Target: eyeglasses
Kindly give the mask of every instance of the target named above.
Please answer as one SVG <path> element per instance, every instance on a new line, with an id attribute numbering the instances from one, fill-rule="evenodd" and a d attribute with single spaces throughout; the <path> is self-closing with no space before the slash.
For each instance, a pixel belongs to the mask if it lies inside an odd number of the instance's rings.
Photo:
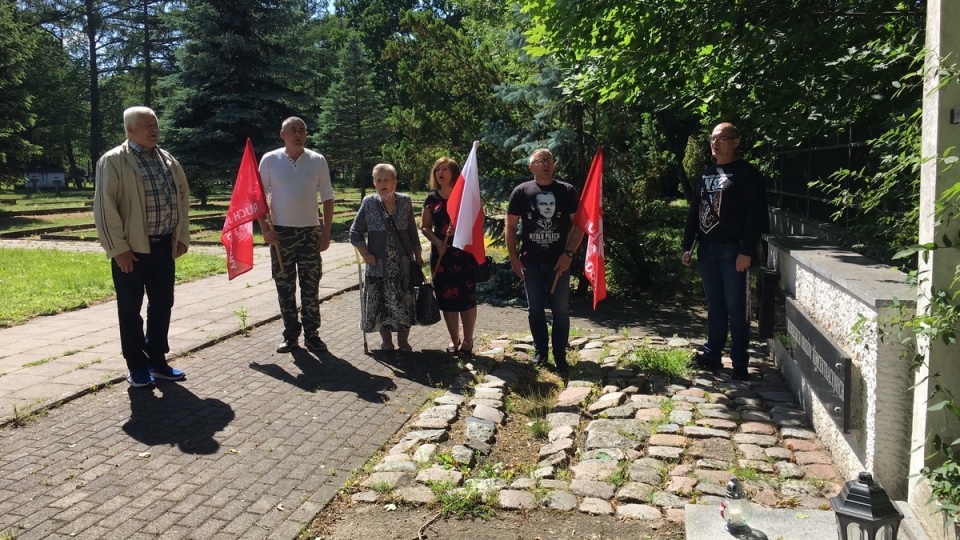
<path id="1" fill-rule="evenodd" d="M 554 159 L 544 158 L 539 158 L 541 159 L 532 160 L 531 165 L 537 166 L 544 165 L 550 165 L 554 163 Z"/>
<path id="2" fill-rule="evenodd" d="M 712 143 L 722 143 L 731 140 L 736 140 L 740 138 L 736 136 L 711 136 L 708 140 Z"/>

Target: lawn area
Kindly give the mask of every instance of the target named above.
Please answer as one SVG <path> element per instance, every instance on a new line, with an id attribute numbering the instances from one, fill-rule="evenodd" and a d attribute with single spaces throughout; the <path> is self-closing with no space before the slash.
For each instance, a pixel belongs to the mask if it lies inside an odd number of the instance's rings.
<path id="1" fill-rule="evenodd" d="M 0 248 L 0 327 L 8 327 L 23 323 L 33 317 L 53 314 L 83 307 L 113 297 L 114 292 L 108 259 L 101 253 L 85 253 L 51 250 L 22 249 L 18 248 L 6 249 Z M 225 272 L 224 257 L 195 253 L 188 253 L 177 260 L 177 283 L 184 282 Z"/>

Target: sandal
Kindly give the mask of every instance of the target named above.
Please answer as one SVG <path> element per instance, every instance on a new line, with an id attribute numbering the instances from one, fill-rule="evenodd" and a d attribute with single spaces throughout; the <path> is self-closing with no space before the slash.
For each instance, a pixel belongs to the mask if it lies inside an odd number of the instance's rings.
<path id="1" fill-rule="evenodd" d="M 462 342 L 458 353 L 460 356 L 471 357 L 473 356 L 472 349 L 473 351 L 473 342 L 470 342 L 468 346 L 466 341 Z"/>
<path id="2" fill-rule="evenodd" d="M 398 350 L 400 354 L 408 354 L 413 352 L 412 346 L 408 344 L 402 344 L 404 345 L 399 345 Z"/>
<path id="3" fill-rule="evenodd" d="M 459 343 L 458 345 L 451 344 L 446 347 L 445 352 L 449 354 L 456 354 L 460 348 L 460 347 Z"/>
<path id="4" fill-rule="evenodd" d="M 390 352 L 394 351 L 394 346 L 392 342 L 382 342 L 380 345 L 379 350 L 383 351 Z"/>

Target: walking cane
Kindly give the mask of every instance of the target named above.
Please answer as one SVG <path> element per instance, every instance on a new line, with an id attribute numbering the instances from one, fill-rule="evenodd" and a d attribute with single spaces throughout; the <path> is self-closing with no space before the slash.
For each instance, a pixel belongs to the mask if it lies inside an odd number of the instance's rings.
<path id="1" fill-rule="evenodd" d="M 360 327 L 363 338 L 363 342 L 364 354 L 369 354 L 366 332 L 363 329 L 365 318 L 365 293 L 364 289 L 362 271 L 360 253 L 355 247 L 355 255 L 357 263 L 359 287 L 361 296 L 360 305 L 361 318 L 360 323 Z"/>

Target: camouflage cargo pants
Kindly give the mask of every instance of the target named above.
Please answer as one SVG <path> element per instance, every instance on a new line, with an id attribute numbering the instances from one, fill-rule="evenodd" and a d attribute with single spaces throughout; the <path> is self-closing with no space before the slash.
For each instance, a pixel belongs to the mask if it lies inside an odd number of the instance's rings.
<path id="1" fill-rule="evenodd" d="M 284 264 L 284 271 L 281 272 L 276 250 L 271 249 L 272 273 L 276 285 L 281 314 L 284 325 L 283 337 L 287 340 L 297 340 L 302 330 L 306 337 L 317 335 L 320 325 L 319 296 L 319 282 L 322 276 L 322 260 L 317 247 L 319 242 L 320 227 L 289 227 L 275 226 L 274 228 L 280 238 L 279 248 Z M 300 301 L 302 317 L 302 325 L 298 318 L 296 291 L 298 278 L 300 289 Z"/>

